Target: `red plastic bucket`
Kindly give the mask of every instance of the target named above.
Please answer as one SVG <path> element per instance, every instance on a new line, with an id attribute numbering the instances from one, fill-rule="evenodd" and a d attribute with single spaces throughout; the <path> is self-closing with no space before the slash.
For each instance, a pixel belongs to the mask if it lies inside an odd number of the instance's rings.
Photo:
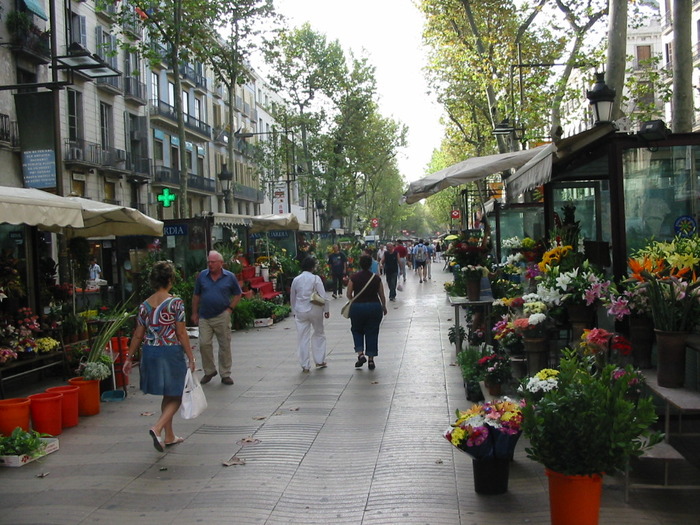
<path id="1" fill-rule="evenodd" d="M 98 414 L 100 411 L 100 381 L 96 380 L 86 380 L 81 377 L 76 377 L 68 380 L 69 384 L 79 387 L 79 416 L 90 416 Z"/>
<path id="2" fill-rule="evenodd" d="M 48 434 L 53 436 L 60 435 L 62 431 L 62 393 L 41 393 L 29 395 L 32 424 L 33 430 L 43 434 Z"/>
<path id="3" fill-rule="evenodd" d="M 46 393 L 60 393 L 63 395 L 62 402 L 62 428 L 67 428 L 72 427 L 77 425 L 79 421 L 79 386 L 67 385 L 63 386 L 51 387 L 46 389 Z"/>
<path id="4" fill-rule="evenodd" d="M 0 435 L 8 436 L 13 432 L 16 427 L 20 427 L 25 431 L 29 431 L 30 411 L 30 400 L 26 398 L 12 398 L 0 400 Z"/>

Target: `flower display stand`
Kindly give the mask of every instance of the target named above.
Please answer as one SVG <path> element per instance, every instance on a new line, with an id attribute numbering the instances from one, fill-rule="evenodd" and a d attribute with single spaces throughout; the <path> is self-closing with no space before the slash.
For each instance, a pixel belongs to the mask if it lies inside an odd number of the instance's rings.
<path id="1" fill-rule="evenodd" d="M 599 473 L 590 476 L 576 475 L 565 475 L 548 469 L 544 469 L 549 481 L 549 490 L 551 525 L 598 525 L 599 521 L 600 503 L 602 488 L 602 477 Z"/>
<path id="2" fill-rule="evenodd" d="M 485 495 L 495 495 L 505 493 L 508 489 L 509 471 L 510 459 L 506 458 L 487 457 L 480 459 L 472 459 L 474 485 L 475 493 Z"/>
<path id="3" fill-rule="evenodd" d="M 689 332 L 682 332 L 664 331 L 655 329 L 657 345 L 657 378 L 659 386 L 670 388 L 679 388 L 683 387 L 685 381 L 686 345 Z"/>

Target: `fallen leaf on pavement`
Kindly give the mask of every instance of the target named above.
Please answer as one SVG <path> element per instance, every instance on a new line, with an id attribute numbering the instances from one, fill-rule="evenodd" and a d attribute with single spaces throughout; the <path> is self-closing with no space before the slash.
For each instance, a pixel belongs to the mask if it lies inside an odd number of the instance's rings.
<path id="1" fill-rule="evenodd" d="M 245 465 L 246 463 L 245 459 L 240 458 L 236 456 L 232 456 L 230 459 L 222 463 L 224 467 L 225 466 Z"/>
<path id="2" fill-rule="evenodd" d="M 260 416 L 256 417 L 253 417 L 253 420 L 264 420 L 267 418 L 264 416 Z"/>
<path id="3" fill-rule="evenodd" d="M 143 412 L 139 415 L 144 416 L 153 416 L 154 414 L 154 412 Z"/>
<path id="4" fill-rule="evenodd" d="M 369 384 L 379 384 L 379 382 L 378 381 L 374 381 Z"/>
<path id="5" fill-rule="evenodd" d="M 51 472 L 43 472 L 41 473 L 36 475 L 37 478 L 43 478 L 47 477 L 50 473 Z"/>

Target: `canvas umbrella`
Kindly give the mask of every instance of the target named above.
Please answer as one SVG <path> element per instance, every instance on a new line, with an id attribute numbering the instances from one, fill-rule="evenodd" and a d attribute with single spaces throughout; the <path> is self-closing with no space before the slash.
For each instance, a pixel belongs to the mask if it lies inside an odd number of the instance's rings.
<path id="1" fill-rule="evenodd" d="M 269 259 L 269 237 L 267 232 L 275 230 L 293 230 L 295 231 L 299 229 L 299 223 L 297 217 L 291 213 L 285 214 L 268 214 L 255 216 L 251 217 L 251 224 L 250 233 L 258 233 L 265 232 L 267 241 L 266 243 L 267 255 Z"/>
<path id="2" fill-rule="evenodd" d="M 459 236 L 454 234 L 450 234 L 443 239 L 446 241 L 451 241 L 456 240 L 460 237 Z"/>
<path id="3" fill-rule="evenodd" d="M 59 231 L 69 237 L 95 237 L 113 235 L 117 236 L 134 235 L 144 235 L 163 236 L 163 222 L 150 217 L 133 208 L 77 197 L 68 197 L 66 200 L 79 206 L 84 224 L 80 227 L 48 228 L 52 231 Z"/>
<path id="4" fill-rule="evenodd" d="M 73 202 L 68 199 L 38 189 L 9 187 L 1 186 L 0 191 L 0 223 L 21 224 L 46 228 L 55 228 L 70 227 L 79 228 L 84 226 L 82 211 L 80 204 Z"/>

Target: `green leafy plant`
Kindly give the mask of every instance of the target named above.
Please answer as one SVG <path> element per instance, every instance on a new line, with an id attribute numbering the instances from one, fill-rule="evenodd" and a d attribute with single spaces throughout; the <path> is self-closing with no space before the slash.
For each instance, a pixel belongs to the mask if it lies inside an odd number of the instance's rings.
<path id="1" fill-rule="evenodd" d="M 459 326 L 459 328 L 455 327 L 456 326 L 451 326 L 448 330 L 448 338 L 451 343 L 457 345 L 457 335 L 459 335 L 459 341 L 466 341 L 466 332 L 464 326 Z"/>
<path id="2" fill-rule="evenodd" d="M 100 360 L 96 362 L 88 362 L 83 365 L 81 375 L 86 380 L 101 380 L 106 379 L 111 376 L 111 372 L 110 367 Z"/>
<path id="3" fill-rule="evenodd" d="M 131 318 L 133 314 L 133 310 L 129 305 L 131 300 L 131 296 L 123 303 L 115 307 L 111 319 L 103 324 L 100 330 L 91 343 L 91 348 L 87 358 L 87 362 L 97 362 L 99 358 L 104 352 L 111 340 L 118 332 Z"/>
<path id="4" fill-rule="evenodd" d="M 470 346 L 457 354 L 457 363 L 460 367 L 464 381 L 480 381 L 482 378 L 482 374 L 478 362 L 482 356 L 481 350 L 478 347 Z"/>
<path id="5" fill-rule="evenodd" d="M 267 318 L 271 317 L 277 305 L 269 301 L 262 299 L 254 298 L 249 300 L 252 311 L 254 315 L 254 319 Z"/>
<path id="6" fill-rule="evenodd" d="M 42 434 L 33 430 L 29 431 L 25 431 L 20 427 L 16 427 L 10 436 L 0 436 L 0 456 L 26 455 L 35 456 L 41 454 L 47 444 L 40 439 L 48 435 Z"/>
<path id="7" fill-rule="evenodd" d="M 244 329 L 253 324 L 255 317 L 252 305 L 251 304 L 251 300 L 247 299 L 242 299 L 235 308 L 232 314 L 232 326 L 237 329 Z"/>
<path id="8" fill-rule="evenodd" d="M 641 455 L 646 447 L 661 440 L 661 435 L 649 428 L 657 419 L 652 399 L 648 397 L 629 397 L 630 383 L 639 377 L 630 366 L 623 370 L 613 365 L 597 368 L 592 357 L 579 356 L 575 350 L 565 349 L 559 372 L 547 369 L 524 381 L 521 390 L 526 403 L 523 409 L 523 429 L 531 444 L 526 450 L 528 457 L 561 474 L 572 475 L 612 474 L 624 470 L 630 457 Z"/>

